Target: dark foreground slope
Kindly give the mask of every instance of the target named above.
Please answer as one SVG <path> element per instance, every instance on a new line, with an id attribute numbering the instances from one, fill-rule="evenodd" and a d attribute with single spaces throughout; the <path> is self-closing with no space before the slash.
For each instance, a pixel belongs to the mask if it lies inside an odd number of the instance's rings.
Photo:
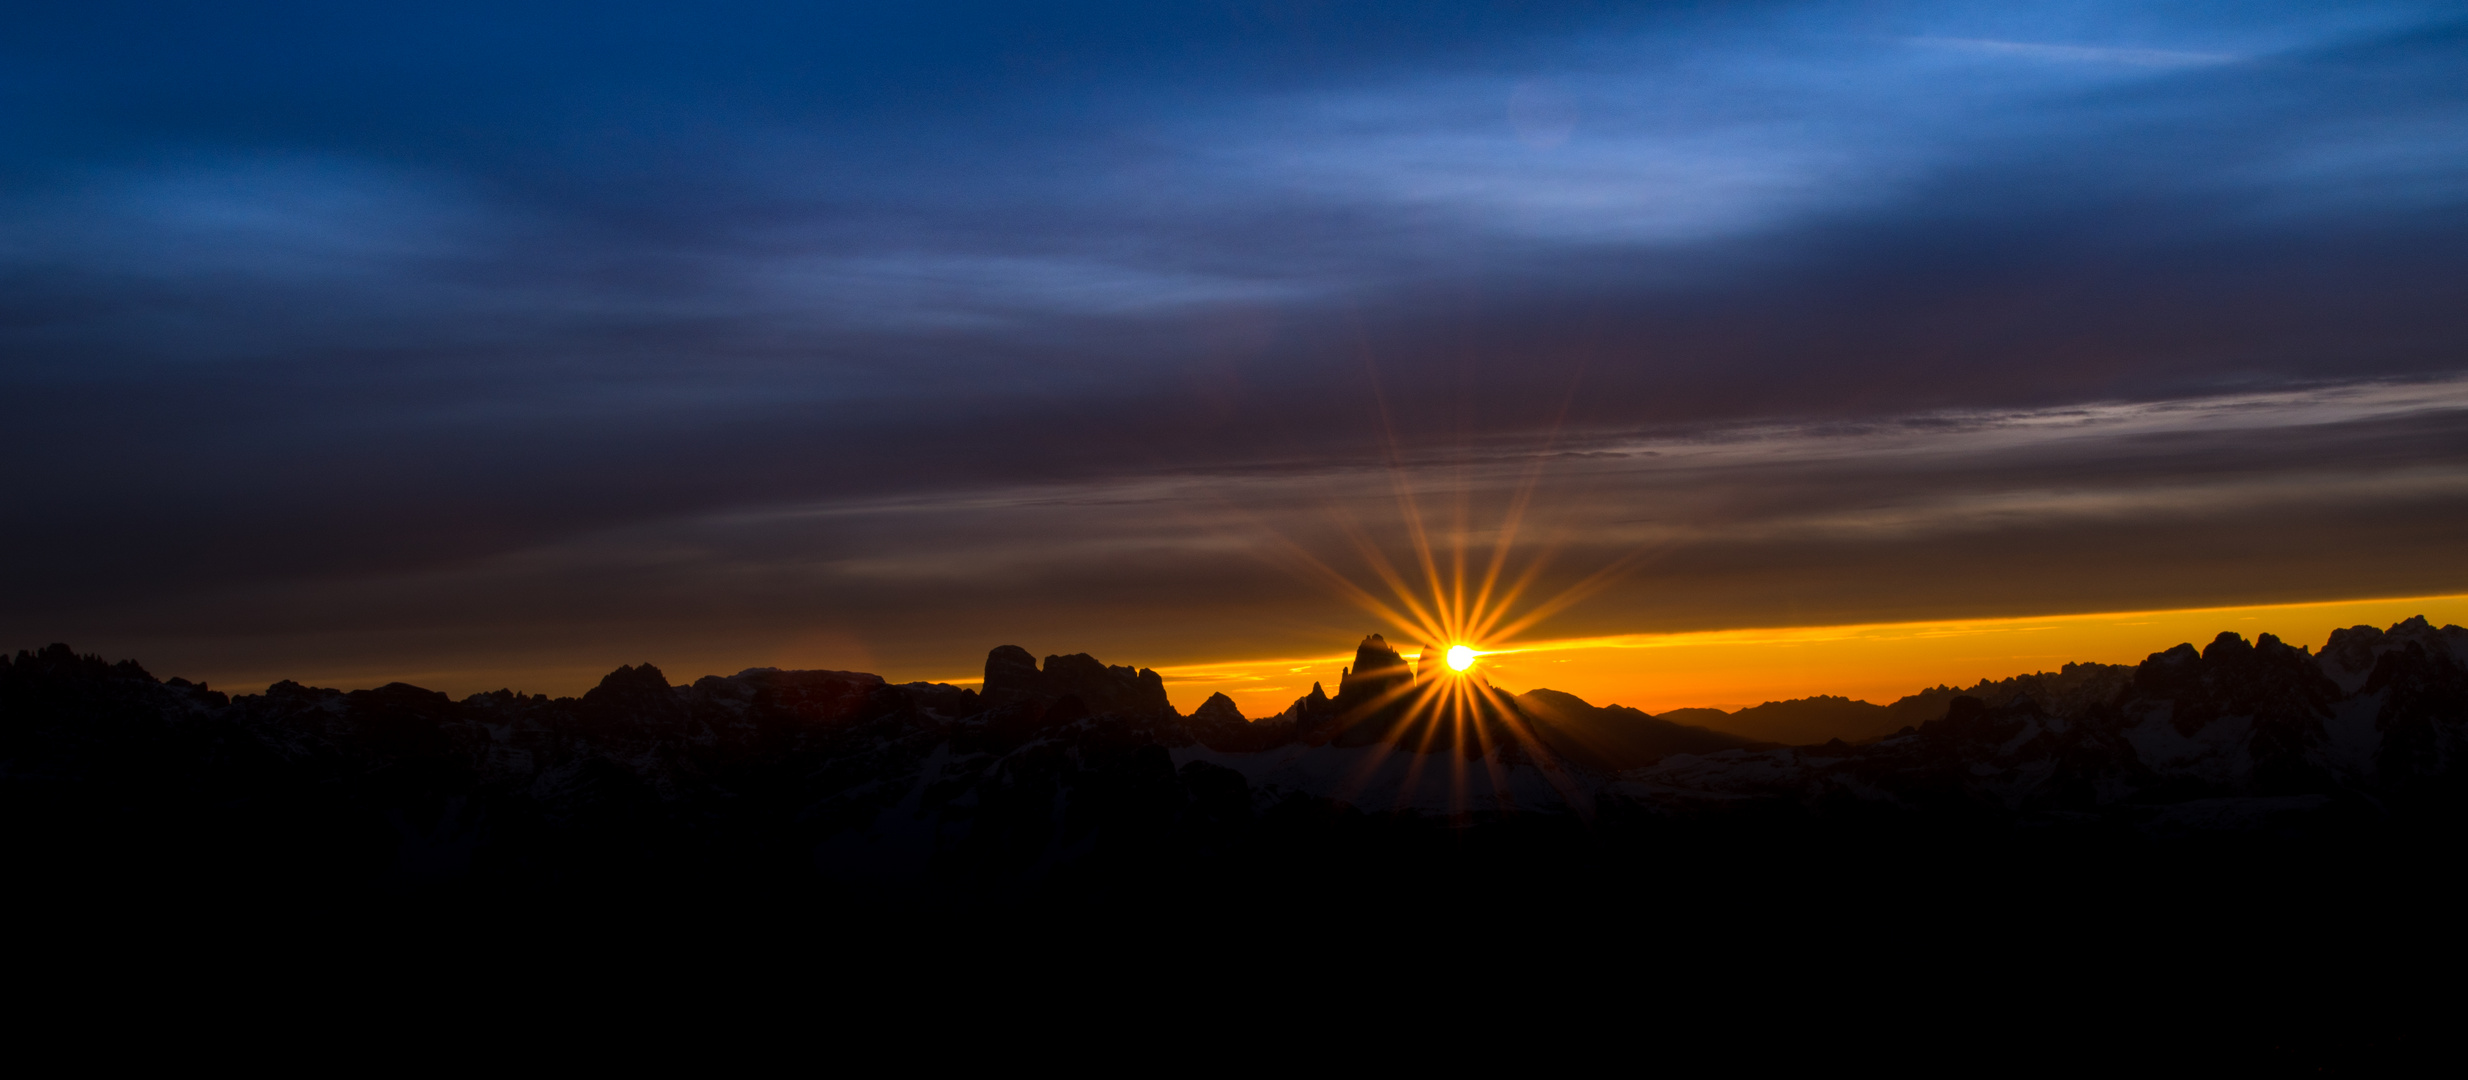
<path id="1" fill-rule="evenodd" d="M 1414 673 L 1372 639 L 1336 700 L 1316 692 L 1277 717 L 1246 721 L 1221 697 L 1180 715 L 1153 673 L 1006 647 L 990 655 L 984 693 L 845 672 L 755 670 L 674 687 L 652 666 L 620 668 L 579 700 L 496 692 L 458 700 L 403 684 L 346 693 L 285 683 L 242 698 L 54 647 L 0 662 L 0 838 L 19 879 L 58 889 L 279 890 L 283 895 L 553 892 L 595 897 L 772 893 L 852 903 L 953 904 L 1100 896 L 1288 905 L 1349 890 L 1612 904 L 1727 889 L 1821 907 L 1876 889 L 1974 888 L 1991 872 L 2074 890 L 2123 875 L 2241 873 L 2358 885 L 2358 874 L 2448 874 L 2468 797 L 2468 632 L 2416 622 L 2339 632 L 2320 658 L 2265 636 L 2155 653 L 2110 699 L 1950 698 L 1946 714 L 1866 746 L 1768 747 L 1554 694 L 1460 694 L 1457 713 L 1413 716 Z"/>

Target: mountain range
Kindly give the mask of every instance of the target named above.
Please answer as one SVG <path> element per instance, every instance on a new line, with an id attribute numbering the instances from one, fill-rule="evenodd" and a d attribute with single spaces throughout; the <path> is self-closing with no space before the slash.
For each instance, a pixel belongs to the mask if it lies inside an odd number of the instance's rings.
<path id="1" fill-rule="evenodd" d="M 1770 704 L 1721 717 L 1731 732 L 1543 689 L 1515 695 L 1404 658 L 1376 634 L 1363 640 L 1332 697 L 1319 685 L 1274 717 L 1245 718 L 1223 694 L 1178 712 L 1155 671 L 1005 646 L 991 650 L 979 690 L 850 672 L 753 669 L 676 686 L 652 664 L 621 666 L 579 699 L 500 691 L 458 699 L 402 683 L 349 692 L 284 683 L 240 697 L 56 645 L 0 659 L 0 784 L 10 865 L 88 877 L 307 883 L 330 889 L 720 887 L 755 882 L 873 897 L 1075 895 L 1137 881 L 1275 882 L 1459 873 L 1471 858 L 1484 866 L 1583 865 L 1618 875 L 1679 857 L 1883 842 L 1914 852 L 1997 844 L 2164 853 L 2294 836 L 2332 844 L 2450 821 L 2468 803 L 2468 630 L 2415 620 L 2336 631 L 2318 654 L 2265 635 L 2175 646 L 2134 666 L 2096 664 L 1917 694 L 1883 707 L 1831 697 Z M 1794 741 L 1793 732 L 1841 729 L 1845 715 L 1876 737 Z"/>

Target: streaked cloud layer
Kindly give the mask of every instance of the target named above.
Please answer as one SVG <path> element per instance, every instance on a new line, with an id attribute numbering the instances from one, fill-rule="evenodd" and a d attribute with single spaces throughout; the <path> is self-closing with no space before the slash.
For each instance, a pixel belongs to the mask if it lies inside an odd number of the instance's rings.
<path id="1" fill-rule="evenodd" d="M 60 8 L 30 10 L 0 45 L 0 364 L 6 365 L 8 631 L 238 672 L 314 664 L 351 675 L 600 671 L 625 658 L 965 672 L 996 641 L 1157 663 L 1318 652 L 1365 628 L 1305 563 L 1359 574 L 1363 549 L 1400 551 L 1401 489 L 1453 535 L 1486 544 L 1521 490 L 1542 593 L 1617 563 L 1631 572 L 1552 622 L 1562 636 L 2457 593 L 2468 226 L 2468 25 L 2444 5 L 1774 5 L 1695 8 L 1012 9 L 938 4 L 871 13 L 786 7 Z"/>

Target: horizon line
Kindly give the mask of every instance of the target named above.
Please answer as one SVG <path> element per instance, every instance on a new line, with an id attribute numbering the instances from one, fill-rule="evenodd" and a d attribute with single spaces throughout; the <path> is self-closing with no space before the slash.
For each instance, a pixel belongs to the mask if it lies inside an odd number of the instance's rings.
<path id="1" fill-rule="evenodd" d="M 1987 624 L 2042 620 L 2064 622 L 2144 616 L 2185 616 L 2206 613 L 2445 601 L 2468 602 L 2468 593 L 2439 593 L 2398 596 L 2341 598 L 2331 600 L 2134 609 L 2056 614 L 2050 613 L 1850 623 L 1780 625 L 1557 638 L 1477 650 L 1479 655 L 1512 655 L 1584 649 L 1651 649 L 1703 644 L 1755 645 L 1817 643 L 1875 636 L 1876 631 L 1913 629 L 1909 637 L 1953 637 L 1971 633 L 2027 632 L 2031 628 L 1969 629 Z M 1262 667 L 1300 668 L 1351 661 L 1352 651 L 1305 657 L 1274 657 L 1149 666 L 1166 680 L 1189 682 L 1234 682 Z M 915 680 L 957 686 L 982 685 L 981 675 L 967 678 Z M 1942 629 L 1939 633 L 1916 632 L 1921 628 Z M 1223 670 L 1224 678 L 1208 678 Z M 1292 669 L 1278 674 L 1300 674 Z"/>

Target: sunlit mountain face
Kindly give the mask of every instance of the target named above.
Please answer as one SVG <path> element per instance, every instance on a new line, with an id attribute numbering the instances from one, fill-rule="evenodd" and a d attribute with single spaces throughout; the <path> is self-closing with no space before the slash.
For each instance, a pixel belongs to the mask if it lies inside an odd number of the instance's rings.
<path id="1" fill-rule="evenodd" d="M 0 519 L 5 648 L 62 640 L 212 681 L 580 692 L 621 661 L 721 674 L 763 665 L 969 682 L 992 644 L 1124 659 L 1233 694 L 1253 716 L 1337 679 L 1366 632 L 1386 635 L 1430 709 L 1548 685 L 1657 708 L 2000 677 L 2055 660 L 2134 661 L 2183 639 L 2168 611 L 2303 609 L 2468 594 L 2468 324 L 2468 23 L 2448 4 L 1949 4 L 1216 6 L 576 7 L 500 4 L 368 10 L 93 4 L 14 13 L 0 48 L 0 441 L 13 468 Z M 2468 620 L 2448 599 L 2356 617 Z M 2102 633 L 2037 646 L 2013 635 L 2096 624 Z"/>

